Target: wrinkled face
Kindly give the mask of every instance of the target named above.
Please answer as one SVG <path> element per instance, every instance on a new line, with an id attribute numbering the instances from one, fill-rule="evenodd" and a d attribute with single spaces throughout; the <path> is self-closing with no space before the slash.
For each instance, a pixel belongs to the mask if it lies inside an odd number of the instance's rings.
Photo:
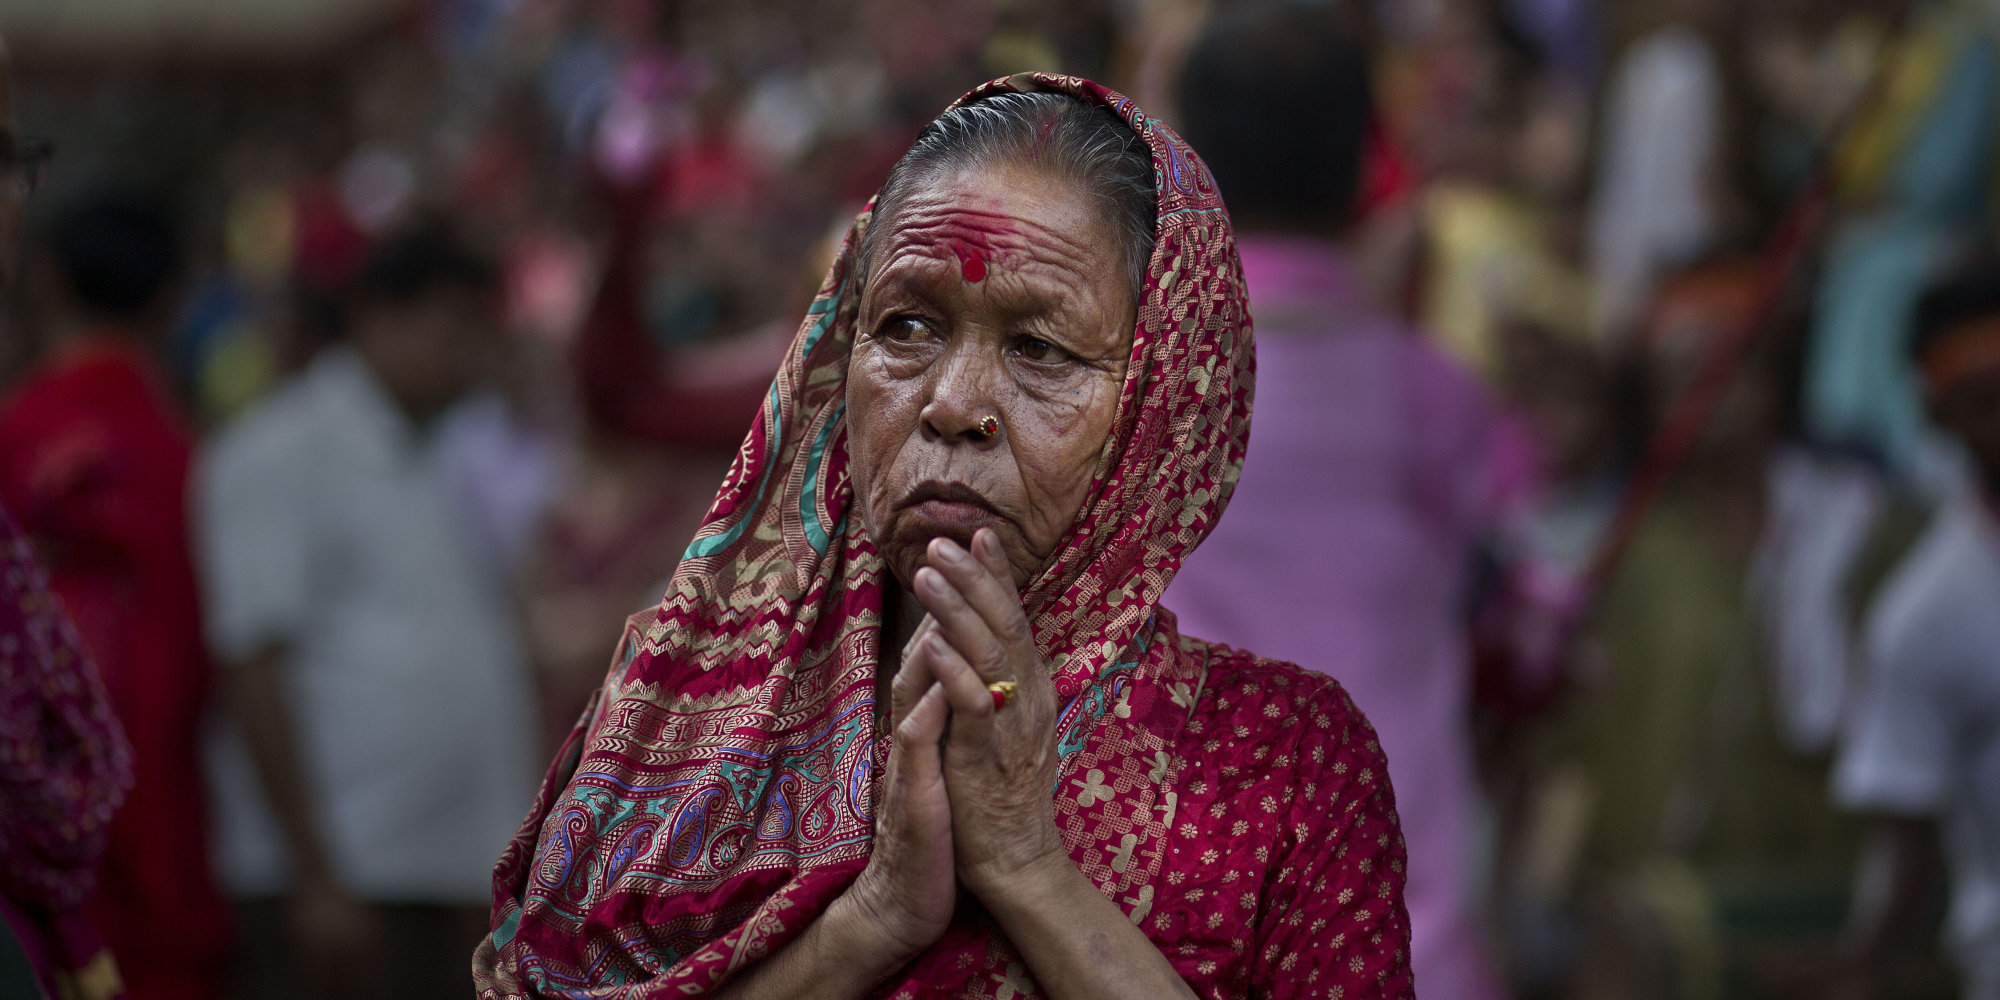
<path id="1" fill-rule="evenodd" d="M 852 476 L 865 527 L 898 578 L 907 588 L 932 538 L 942 535 L 967 545 L 975 529 L 988 526 L 998 533 L 1019 588 L 1042 569 L 1078 514 L 1114 418 L 1131 347 L 1136 307 L 1116 231 L 1089 193 L 1022 166 L 949 171 L 911 194 L 889 220 L 864 287 L 846 383 Z"/>

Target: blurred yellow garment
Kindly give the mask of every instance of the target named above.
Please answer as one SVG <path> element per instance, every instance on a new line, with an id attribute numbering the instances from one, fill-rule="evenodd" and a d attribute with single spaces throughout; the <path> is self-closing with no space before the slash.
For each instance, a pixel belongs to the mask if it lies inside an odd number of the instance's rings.
<path id="1" fill-rule="evenodd" d="M 1497 373 L 1497 337 L 1504 324 L 1514 321 L 1528 322 L 1567 338 L 1583 339 L 1587 336 L 1591 293 L 1585 276 L 1554 254 L 1540 215 L 1530 206 L 1493 188 L 1477 184 L 1441 183 L 1425 196 L 1421 222 L 1430 251 L 1429 276 L 1422 303 L 1422 324 L 1434 331 L 1443 347 L 1458 360 L 1490 379 Z"/>
<path id="2" fill-rule="evenodd" d="M 1812 300 L 1801 397 L 1802 421 L 1807 438 L 1863 450 L 1886 464 L 1897 479 L 1931 490 L 1943 475 L 1931 446 L 1917 376 L 1906 350 L 1914 307 L 1923 291 L 1961 248 L 1988 237 L 2000 161 L 2000 54 L 1983 18 L 1949 2 L 1926 6 L 1891 49 L 1848 139 L 1834 153 L 1840 211 L 1826 239 Z"/>
<path id="3" fill-rule="evenodd" d="M 279 184 L 256 185 L 236 194 L 225 206 L 223 220 L 225 248 L 228 263 L 234 272 L 263 287 L 276 287 L 289 277 L 295 264 L 298 223 L 289 189 Z"/>
<path id="4" fill-rule="evenodd" d="M 205 422 L 216 423 L 234 416 L 259 398 L 275 384 L 281 374 L 278 354 L 262 330 L 247 322 L 230 327 L 219 339 L 218 345 L 195 374 L 195 393 L 198 412 Z"/>
<path id="5" fill-rule="evenodd" d="M 1881 197 L 1883 187 L 1914 133 L 1925 120 L 1954 63 L 1953 57 L 1965 40 L 1965 22 L 1947 12 L 1935 9 L 1921 15 L 1901 39 L 1878 40 L 1872 49 L 1887 61 L 1879 92 L 1852 127 L 1851 133 L 1836 152 L 1836 183 L 1843 201 L 1869 205 Z"/>

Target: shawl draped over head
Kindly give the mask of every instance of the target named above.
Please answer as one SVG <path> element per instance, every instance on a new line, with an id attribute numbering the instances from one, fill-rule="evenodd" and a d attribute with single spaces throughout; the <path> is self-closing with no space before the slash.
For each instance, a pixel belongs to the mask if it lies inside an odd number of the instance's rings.
<path id="1" fill-rule="evenodd" d="M 867 865 L 886 740 L 873 727 L 887 567 L 852 509 L 844 388 L 861 290 L 851 280 L 869 211 L 854 223 L 770 389 L 769 396 L 658 609 L 632 618 L 603 687 L 557 756 L 532 812 L 496 869 L 493 931 L 473 960 L 481 996 L 635 998 L 706 993 L 795 938 Z M 1073 774 L 1105 775 L 1130 805 L 1053 792 L 1057 825 L 1078 867 L 1113 899 L 1148 907 L 1166 833 L 1151 798 L 1172 777 L 1165 749 L 1188 713 L 1197 674 L 1158 601 L 1183 559 L 1215 524 L 1238 477 L 1248 439 L 1254 360 L 1242 275 L 1230 223 L 1210 173 L 1176 134 L 1121 95 L 1078 78 L 1028 73 L 979 86 L 959 104 L 1007 91 L 1054 91 L 1109 108 L 1149 145 L 1155 174 L 1157 228 L 1116 417 L 1083 507 L 1053 559 L 1021 596 L 1058 694 L 1058 790 Z M 988 918 L 956 919 L 944 937 L 900 975 L 922 992 L 978 991 L 986 970 L 1006 964 L 1011 948 Z"/>

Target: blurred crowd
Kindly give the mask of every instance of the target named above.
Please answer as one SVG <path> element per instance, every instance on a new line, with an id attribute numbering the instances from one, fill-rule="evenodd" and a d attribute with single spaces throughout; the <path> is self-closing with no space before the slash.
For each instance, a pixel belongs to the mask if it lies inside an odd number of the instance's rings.
<path id="1" fill-rule="evenodd" d="M 116 719 L 60 717 L 103 737 L 91 783 L 124 787 L 117 813 L 64 820 L 52 851 L 103 849 L 95 874 L 53 887 L 0 865 L 0 909 L 25 961 L 78 998 L 462 997 L 491 896 L 490 867 L 530 804 L 537 777 L 601 678 L 624 618 L 653 604 L 693 534 L 847 225 L 926 121 L 978 81 L 1053 69 L 1104 81 L 1166 120 L 1241 121 L 1233 143 L 1317 166 L 1225 195 L 1243 239 L 1261 367 L 1251 456 L 1236 506 L 1166 598 L 1185 628 L 1335 674 L 1381 731 L 1410 848 L 1415 970 L 1423 996 L 1462 998 L 2000 997 L 2000 7 L 1963 0 L 1332 0 L 1284 5 L 1333 28 L 1345 47 L 1256 54 L 1206 47 L 1204 0 L 413 1 L 306 47 L 81 51 L 0 17 L 13 49 L 7 193 L 28 197 L 0 348 L 0 497 L 75 633 L 22 651 L 0 638 L 0 694 L 35 667 L 92 662 Z M 1353 156 L 1288 127 L 1302 107 L 1350 110 Z M 1204 73 L 1264 78 L 1262 107 L 1201 108 Z M 50 754 L 0 731 L 0 769 Z M 1347 184 L 1357 203 L 1300 206 L 1314 188 Z M 32 567 L 0 582 L 40 614 Z M 28 842 L 0 816 L 0 860 Z"/>

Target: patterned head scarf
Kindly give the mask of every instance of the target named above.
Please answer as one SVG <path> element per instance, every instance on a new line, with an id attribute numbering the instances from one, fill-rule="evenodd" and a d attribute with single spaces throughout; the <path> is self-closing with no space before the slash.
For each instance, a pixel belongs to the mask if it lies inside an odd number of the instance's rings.
<path id="1" fill-rule="evenodd" d="M 852 510 L 844 387 L 861 290 L 851 282 L 869 211 L 854 223 L 773 383 L 767 400 L 659 608 L 632 619 L 603 689 L 560 752 L 531 815 L 497 867 L 494 931 L 474 958 L 482 996 L 653 997 L 706 992 L 795 937 L 860 874 L 871 849 L 876 777 L 887 756 L 872 720 L 887 567 Z M 1210 173 L 1178 136 L 1117 93 L 1076 77 L 1027 73 L 979 86 L 960 105 L 1005 91 L 1053 91 L 1109 108 L 1151 147 L 1157 197 L 1157 237 L 1138 306 L 1131 354 L 1116 417 L 1082 510 L 1050 563 L 1021 595 L 1058 696 L 1059 787 L 1082 766 L 1126 783 L 1165 743 L 1143 721 L 1184 718 L 1190 690 L 1173 679 L 1178 638 L 1156 606 L 1176 569 L 1216 522 L 1237 480 L 1248 439 L 1254 351 L 1233 230 Z M 1079 866 L 1109 894 L 1131 891 L 1160 862 L 1139 844 L 1148 820 L 1136 810 L 1113 827 L 1087 825 L 1056 796 L 1058 826 Z M 1007 950 L 990 928 L 956 926 L 906 974 L 933 989 L 964 984 Z M 1124 839 L 1126 861 L 1112 871 L 1099 844 Z"/>

